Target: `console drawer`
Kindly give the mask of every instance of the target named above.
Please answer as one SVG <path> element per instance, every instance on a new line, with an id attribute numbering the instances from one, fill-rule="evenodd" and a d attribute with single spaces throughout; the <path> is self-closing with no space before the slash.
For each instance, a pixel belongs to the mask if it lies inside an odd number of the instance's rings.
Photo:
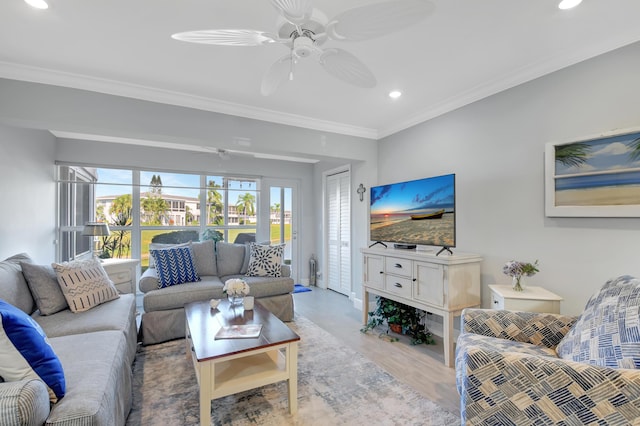
<path id="1" fill-rule="evenodd" d="M 391 257 L 385 257 L 385 269 L 386 273 L 409 278 L 412 276 L 412 261 L 406 259 Z"/>
<path id="2" fill-rule="evenodd" d="M 385 289 L 389 292 L 399 296 L 407 298 L 411 298 L 412 292 L 412 282 L 410 278 L 406 278 L 390 275 L 386 275 L 385 280 Z"/>

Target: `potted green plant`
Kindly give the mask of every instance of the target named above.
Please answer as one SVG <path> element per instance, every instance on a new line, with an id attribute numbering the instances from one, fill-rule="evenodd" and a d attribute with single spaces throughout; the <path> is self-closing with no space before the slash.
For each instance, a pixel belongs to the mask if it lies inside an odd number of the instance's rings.
<path id="1" fill-rule="evenodd" d="M 367 323 L 360 331 L 365 333 L 379 326 L 387 324 L 387 329 L 385 332 L 387 335 L 390 328 L 394 332 L 407 334 L 411 339 L 411 344 L 435 344 L 431 334 L 423 323 L 426 312 L 421 310 L 384 297 L 376 296 L 376 309 L 368 313 L 370 318 Z"/>

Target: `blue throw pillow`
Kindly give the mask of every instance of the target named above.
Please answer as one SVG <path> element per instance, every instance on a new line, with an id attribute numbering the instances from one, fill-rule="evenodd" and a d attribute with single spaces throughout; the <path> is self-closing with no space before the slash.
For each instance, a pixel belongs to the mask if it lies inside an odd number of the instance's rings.
<path id="1" fill-rule="evenodd" d="M 64 374 L 62 366 L 57 356 L 50 345 L 42 328 L 27 314 L 7 302 L 0 300 L 0 314 L 1 318 L 0 337 L 0 375 L 8 382 L 22 380 L 28 378 L 34 378 L 42 380 L 47 386 L 51 402 L 55 403 L 65 395 L 66 387 Z"/>
<path id="2" fill-rule="evenodd" d="M 166 249 L 154 250 L 149 251 L 153 257 L 159 280 L 159 288 L 163 288 L 183 283 L 201 281 L 197 273 L 191 247 L 175 247 Z"/>

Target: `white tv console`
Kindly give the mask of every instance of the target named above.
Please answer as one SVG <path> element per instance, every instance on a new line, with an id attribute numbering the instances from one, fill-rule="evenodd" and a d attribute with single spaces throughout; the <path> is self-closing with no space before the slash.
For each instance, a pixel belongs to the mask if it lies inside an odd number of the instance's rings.
<path id="1" fill-rule="evenodd" d="M 361 249 L 363 256 L 363 323 L 367 324 L 369 307 L 369 293 L 397 301 L 443 317 L 443 331 L 429 330 L 434 334 L 442 336 L 444 345 L 444 362 L 447 367 L 454 367 L 454 318 L 460 315 L 463 309 L 469 307 L 479 307 L 481 303 L 480 292 L 480 266 L 482 259 L 479 255 L 458 253 L 451 255 L 443 253 L 436 257 L 437 251 L 422 251 L 375 247 Z"/>

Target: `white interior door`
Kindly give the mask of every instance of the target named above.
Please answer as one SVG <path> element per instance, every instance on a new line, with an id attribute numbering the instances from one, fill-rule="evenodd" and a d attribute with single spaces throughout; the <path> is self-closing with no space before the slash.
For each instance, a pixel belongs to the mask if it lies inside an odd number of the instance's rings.
<path id="1" fill-rule="evenodd" d="M 351 260 L 350 193 L 350 173 L 348 169 L 332 174 L 327 174 L 325 184 L 326 216 L 326 239 L 327 245 L 326 266 L 327 288 L 349 296 L 351 289 Z"/>

